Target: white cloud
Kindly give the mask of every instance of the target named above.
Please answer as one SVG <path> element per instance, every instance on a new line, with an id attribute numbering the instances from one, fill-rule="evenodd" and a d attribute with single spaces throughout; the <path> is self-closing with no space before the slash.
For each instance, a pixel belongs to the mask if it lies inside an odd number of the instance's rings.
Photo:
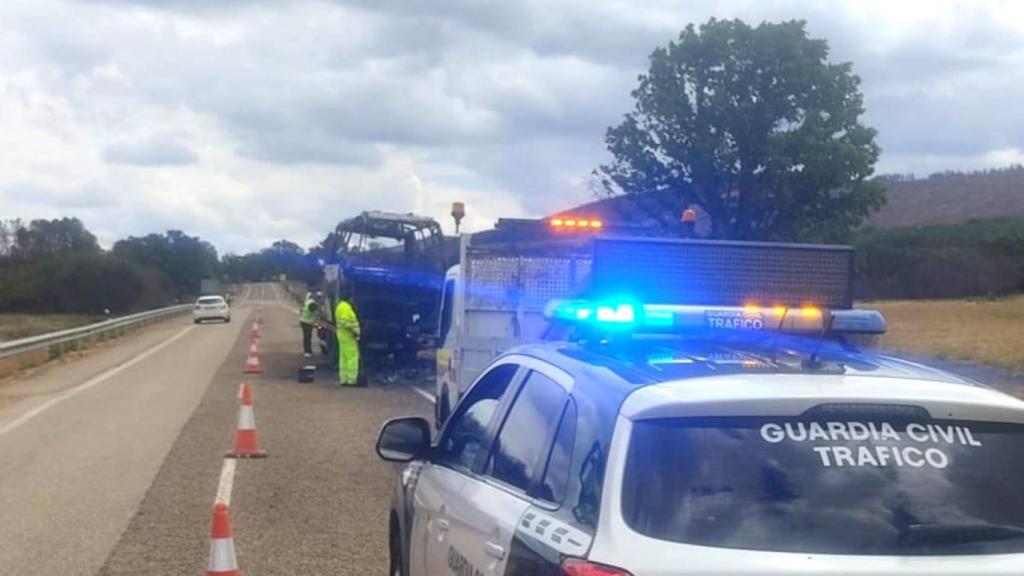
<path id="1" fill-rule="evenodd" d="M 466 229 L 489 227 L 500 216 L 539 215 L 588 200 L 587 174 L 605 159 L 603 131 L 631 107 L 630 93 L 650 51 L 674 38 L 683 26 L 713 16 L 757 21 L 805 18 L 812 35 L 829 39 L 834 60 L 851 60 L 864 81 L 868 123 L 880 129 L 881 171 L 926 173 L 935 170 L 984 167 L 1021 160 L 1024 115 L 1014 113 L 1024 95 L 1024 5 L 1009 1 L 904 1 L 724 0 L 713 4 L 684 0 L 588 0 L 484 2 L 473 0 L 298 0 L 294 2 L 206 0 L 41 0 L 0 4 L 0 192 L 0 214 L 27 218 L 78 215 L 106 245 L 125 235 L 179 228 L 213 241 L 223 252 L 255 249 L 283 237 L 311 246 L 343 219 L 367 208 L 432 214 L 451 231 L 450 202 L 467 202 Z"/>
<path id="2" fill-rule="evenodd" d="M 190 149 L 172 136 L 163 135 L 139 141 L 124 141 L 109 145 L 103 151 L 102 158 L 109 163 L 151 167 L 156 166 L 172 166 L 193 164 L 199 160 L 196 154 Z"/>

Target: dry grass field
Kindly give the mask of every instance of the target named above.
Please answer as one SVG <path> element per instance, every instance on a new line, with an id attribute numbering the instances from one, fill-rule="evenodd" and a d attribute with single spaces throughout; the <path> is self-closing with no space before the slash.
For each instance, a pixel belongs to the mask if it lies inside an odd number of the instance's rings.
<path id="1" fill-rule="evenodd" d="M 863 303 L 863 307 L 879 309 L 887 319 L 888 331 L 879 342 L 882 348 L 955 360 L 964 360 L 1007 367 L 1019 371 L 1024 371 L 1024 295 L 1004 299 L 978 300 L 883 301 Z"/>
<path id="2" fill-rule="evenodd" d="M 96 317 L 85 315 L 41 315 L 19 314 L 0 314 L 0 341 L 14 340 L 45 333 L 75 327 L 100 320 Z M 44 348 L 39 350 L 15 356 L 0 359 L 0 380 L 16 374 L 21 370 L 41 365 L 56 357 L 51 349 Z"/>
<path id="3" fill-rule="evenodd" d="M 101 320 L 101 318 L 85 315 L 62 315 L 58 314 L 46 315 L 12 314 L 0 314 L 0 341 L 13 340 L 35 335 L 74 327 Z"/>

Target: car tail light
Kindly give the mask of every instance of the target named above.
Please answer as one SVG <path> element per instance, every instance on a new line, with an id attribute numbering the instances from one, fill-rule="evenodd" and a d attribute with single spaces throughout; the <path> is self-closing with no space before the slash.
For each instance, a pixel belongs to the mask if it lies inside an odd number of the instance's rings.
<path id="1" fill-rule="evenodd" d="M 621 569 L 605 565 L 593 563 L 579 558 L 567 558 L 562 562 L 560 576 L 631 576 L 629 572 Z"/>

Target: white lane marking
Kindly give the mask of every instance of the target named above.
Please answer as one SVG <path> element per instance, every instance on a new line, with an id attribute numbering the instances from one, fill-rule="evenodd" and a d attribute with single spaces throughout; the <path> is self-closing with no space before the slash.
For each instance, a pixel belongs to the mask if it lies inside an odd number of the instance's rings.
<path id="1" fill-rule="evenodd" d="M 176 334 L 142 353 L 102 373 L 79 385 L 59 394 L 30 410 L 6 425 L 0 428 L 0 436 L 7 434 L 59 403 L 102 383 L 121 372 L 135 365 L 160 351 L 190 332 L 196 326 L 188 326 Z"/>
<path id="2" fill-rule="evenodd" d="M 432 404 L 436 404 L 436 399 L 434 395 L 418 387 L 413 386 L 412 390 L 424 398 Z"/>
<path id="3" fill-rule="evenodd" d="M 237 460 L 233 458 L 225 458 L 223 464 L 217 491 L 215 501 L 215 503 L 220 502 L 230 505 L 230 503 Z"/>

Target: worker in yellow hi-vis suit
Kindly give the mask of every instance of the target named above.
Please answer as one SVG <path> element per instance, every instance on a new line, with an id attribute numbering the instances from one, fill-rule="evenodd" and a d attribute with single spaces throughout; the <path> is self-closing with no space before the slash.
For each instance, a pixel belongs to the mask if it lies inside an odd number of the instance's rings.
<path id="1" fill-rule="evenodd" d="M 360 325 L 354 309 L 349 302 L 348 294 L 343 294 L 339 300 L 334 313 L 338 346 L 339 364 L 339 380 L 341 385 L 356 385 L 359 371 L 359 351 L 358 342 L 360 335 Z"/>

